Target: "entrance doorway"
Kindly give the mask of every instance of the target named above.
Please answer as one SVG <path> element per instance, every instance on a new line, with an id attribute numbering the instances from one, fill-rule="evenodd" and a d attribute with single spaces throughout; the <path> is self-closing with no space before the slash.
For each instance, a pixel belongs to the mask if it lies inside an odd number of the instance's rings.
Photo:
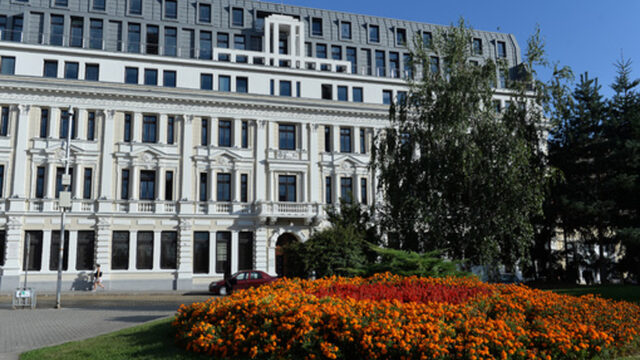
<path id="1" fill-rule="evenodd" d="M 287 254 L 285 253 L 284 248 L 287 245 L 298 241 L 294 235 L 290 233 L 286 233 L 279 236 L 276 245 L 276 272 L 278 277 L 291 276 L 291 269 L 288 268 L 287 264 L 291 262 L 287 258 Z"/>

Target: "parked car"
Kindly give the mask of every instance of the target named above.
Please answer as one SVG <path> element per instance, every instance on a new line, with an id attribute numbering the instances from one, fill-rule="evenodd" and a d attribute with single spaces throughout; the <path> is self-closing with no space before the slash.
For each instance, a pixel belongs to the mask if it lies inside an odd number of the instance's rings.
<path id="1" fill-rule="evenodd" d="M 228 279 L 228 283 L 224 279 L 219 281 L 211 282 L 209 286 L 209 291 L 214 294 L 225 295 L 229 294 L 235 290 L 244 289 L 270 283 L 278 279 L 262 271 L 256 270 L 243 270 L 234 274 Z"/>

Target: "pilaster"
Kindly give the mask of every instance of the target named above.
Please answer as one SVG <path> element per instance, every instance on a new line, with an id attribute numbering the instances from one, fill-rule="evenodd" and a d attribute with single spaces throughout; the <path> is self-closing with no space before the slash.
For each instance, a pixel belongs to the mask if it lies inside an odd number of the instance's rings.
<path id="1" fill-rule="evenodd" d="M 320 179 L 319 164 L 318 133 L 317 133 L 319 125 L 315 124 L 309 124 L 309 149 L 308 151 L 310 163 L 310 169 L 308 182 L 309 186 L 310 202 L 315 203 L 321 202 L 322 190 L 319 184 Z"/>
<path id="2" fill-rule="evenodd" d="M 191 115 L 182 116 L 182 137 L 181 146 L 182 144 L 181 168 L 179 180 L 181 185 L 180 190 L 180 214 L 193 213 L 193 204 L 188 203 L 192 200 L 193 172 L 192 158 L 193 148 L 193 121 L 194 117 Z"/>
<path id="3" fill-rule="evenodd" d="M 21 256 L 22 252 L 21 248 L 22 238 L 22 218 L 18 217 L 8 217 L 6 228 L 6 248 L 4 256 L 5 262 L 2 273 L 2 285 L 1 290 L 13 290 L 19 286 L 21 267 Z"/>
<path id="4" fill-rule="evenodd" d="M 257 122 L 254 146 L 255 156 L 255 178 L 254 182 L 255 186 L 255 201 L 258 202 L 266 201 L 267 188 L 266 169 L 266 154 L 267 148 L 266 141 L 268 136 L 267 125 L 267 121 L 261 120 Z"/>
<path id="5" fill-rule="evenodd" d="M 113 188 L 112 182 L 113 174 L 113 149 L 114 145 L 115 111 L 110 110 L 101 112 L 103 128 L 102 135 L 102 151 L 100 157 L 100 182 L 99 205 L 99 212 L 111 212 L 112 210 Z"/>
<path id="6" fill-rule="evenodd" d="M 185 219 L 181 219 L 178 229 L 179 233 L 178 244 L 177 268 L 176 283 L 176 290 L 187 290 L 192 288 L 193 268 L 193 251 L 192 228 L 192 224 L 190 220 Z"/>
<path id="7" fill-rule="evenodd" d="M 268 247 L 267 230 L 264 224 L 260 224 L 257 228 L 255 233 L 254 250 L 255 257 L 254 262 L 254 269 L 266 271 L 273 275 L 273 272 L 269 272 L 268 265 L 267 253 Z"/>
<path id="8" fill-rule="evenodd" d="M 12 171 L 13 183 L 10 202 L 10 211 L 25 211 L 26 184 L 30 183 L 26 177 L 27 165 L 27 149 L 30 105 L 20 105 L 16 108 L 12 107 L 12 110 L 19 110 L 19 115 L 16 120 L 15 132 L 14 136 L 15 144 L 13 167 Z"/>
<path id="9" fill-rule="evenodd" d="M 97 219 L 96 228 L 95 264 L 101 264 L 101 269 L 104 273 L 103 280 L 109 280 L 110 276 L 111 264 L 109 253 L 110 253 L 109 249 L 111 241 L 111 228 L 110 219 L 105 217 L 101 217 Z"/>

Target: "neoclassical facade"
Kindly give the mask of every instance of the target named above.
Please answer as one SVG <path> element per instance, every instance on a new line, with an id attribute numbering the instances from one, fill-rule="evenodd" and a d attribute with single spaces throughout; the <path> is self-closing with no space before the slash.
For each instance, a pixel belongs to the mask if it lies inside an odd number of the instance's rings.
<path id="1" fill-rule="evenodd" d="M 287 267 L 278 247 L 289 241 L 305 241 L 325 219 L 325 208 L 343 198 L 369 205 L 376 202 L 376 179 L 369 169 L 371 149 L 377 133 L 388 125 L 388 104 L 407 95 L 406 79 L 427 70 L 410 68 L 406 62 L 410 38 L 417 35 L 428 45 L 439 26 L 252 1 L 112 0 L 18 0 L 0 4 L 0 275 L 0 292 L 17 288 L 28 274 L 29 285 L 42 290 L 55 290 L 61 227 L 59 197 L 66 162 L 70 163 L 72 201 L 65 220 L 63 289 L 87 289 L 95 264 L 101 264 L 107 288 L 127 290 L 160 290 L 204 288 L 211 280 L 242 269 L 260 269 L 277 276 Z M 512 68 L 520 63 L 520 51 L 513 35 L 474 31 L 472 62 L 500 58 Z M 496 106 L 507 106 L 508 96 L 501 88 L 504 81 L 497 72 Z M 434 52 L 430 72 L 439 70 L 439 59 Z M 70 131 L 70 156 L 66 160 L 65 143 Z"/>

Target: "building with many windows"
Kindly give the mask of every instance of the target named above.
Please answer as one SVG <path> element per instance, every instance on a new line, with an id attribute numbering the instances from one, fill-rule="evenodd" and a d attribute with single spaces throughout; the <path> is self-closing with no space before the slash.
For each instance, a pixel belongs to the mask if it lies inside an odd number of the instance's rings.
<path id="1" fill-rule="evenodd" d="M 423 70 L 410 68 L 408 45 L 416 35 L 429 47 L 435 33 L 447 27 L 397 20 L 245 0 L 7 0 L 0 3 L 0 292 L 14 289 L 28 270 L 29 283 L 40 289 L 55 289 L 60 233 L 59 193 L 63 187 L 66 135 L 71 132 L 70 166 L 72 201 L 65 226 L 64 289 L 79 289 L 86 285 L 96 263 L 101 264 L 110 289 L 186 289 L 202 287 L 227 271 L 253 268 L 280 275 L 287 265 L 278 248 L 289 241 L 305 241 L 314 227 L 323 222 L 325 206 L 343 199 L 370 204 L 376 201 L 376 180 L 367 167 L 376 132 L 388 125 L 388 104 L 407 95 L 406 79 Z M 475 31 L 472 48 L 474 62 L 501 59 L 511 70 L 521 62 L 519 47 L 511 34 Z M 503 79 L 496 73 L 496 106 L 507 106 Z M 434 52 L 429 71 L 439 71 L 440 61 Z"/>

